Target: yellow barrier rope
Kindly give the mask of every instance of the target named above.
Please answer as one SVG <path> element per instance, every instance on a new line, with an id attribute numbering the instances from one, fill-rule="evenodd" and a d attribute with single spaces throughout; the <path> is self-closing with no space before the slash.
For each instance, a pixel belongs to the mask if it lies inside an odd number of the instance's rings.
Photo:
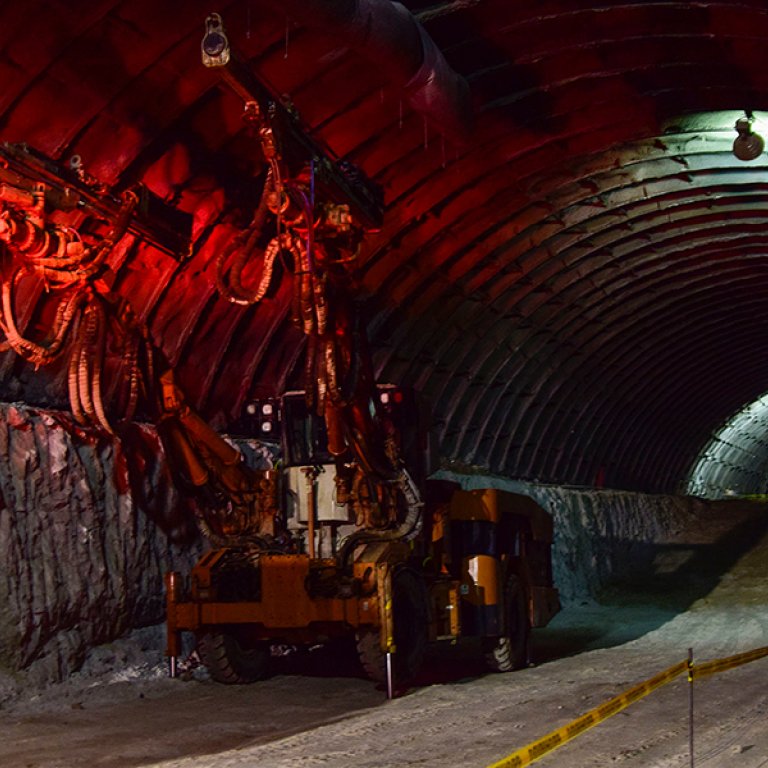
<path id="1" fill-rule="evenodd" d="M 522 768 L 570 741 L 579 735 L 621 711 L 633 703 L 673 680 L 688 669 L 688 661 L 683 661 L 633 687 L 583 715 L 577 719 L 519 750 L 506 758 L 491 765 L 487 768 Z"/>
<path id="2" fill-rule="evenodd" d="M 524 768 L 545 755 L 557 749 L 591 728 L 608 719 L 632 704 L 675 679 L 682 673 L 689 672 L 689 681 L 735 668 L 768 656 L 768 646 L 721 659 L 715 659 L 700 665 L 689 665 L 688 660 L 682 661 L 620 694 L 569 723 L 522 748 L 505 758 L 488 766 L 487 768 Z"/>
<path id="3" fill-rule="evenodd" d="M 721 659 L 717 659 L 698 665 L 694 665 L 692 672 L 694 679 L 714 674 L 735 668 L 744 664 L 752 662 L 768 656 L 768 646 L 742 653 Z"/>

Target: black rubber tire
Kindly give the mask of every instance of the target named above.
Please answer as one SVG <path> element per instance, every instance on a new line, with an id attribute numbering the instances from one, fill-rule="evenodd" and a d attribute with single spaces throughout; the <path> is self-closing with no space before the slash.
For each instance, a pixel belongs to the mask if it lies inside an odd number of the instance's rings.
<path id="1" fill-rule="evenodd" d="M 524 667 L 528 664 L 530 628 L 527 599 L 523 582 L 514 574 L 508 577 L 504 587 L 503 619 L 505 630 L 503 636 L 484 638 L 484 649 L 486 665 L 489 670 L 497 672 L 507 672 Z"/>
<path id="2" fill-rule="evenodd" d="M 248 684 L 264 678 L 267 673 L 270 656 L 268 643 L 260 643 L 251 647 L 244 647 L 234 633 L 222 631 L 204 633 L 198 640 L 198 652 L 203 663 L 214 680 L 227 684 Z"/>
<path id="3" fill-rule="evenodd" d="M 380 646 L 380 631 L 359 630 L 356 634 L 356 645 L 358 657 L 361 665 L 367 677 L 371 680 L 378 683 L 386 683 L 385 655 Z"/>
<path id="4" fill-rule="evenodd" d="M 429 611 L 428 595 L 426 586 L 421 576 L 411 569 L 403 567 L 394 572 L 392 579 L 392 610 L 393 614 L 395 651 L 392 655 L 393 674 L 395 686 L 401 686 L 412 681 L 422 667 L 426 653 L 428 641 Z M 379 683 L 386 683 L 386 653 L 381 649 L 379 629 L 372 631 L 360 631 L 356 634 L 358 657 L 369 679 Z"/>

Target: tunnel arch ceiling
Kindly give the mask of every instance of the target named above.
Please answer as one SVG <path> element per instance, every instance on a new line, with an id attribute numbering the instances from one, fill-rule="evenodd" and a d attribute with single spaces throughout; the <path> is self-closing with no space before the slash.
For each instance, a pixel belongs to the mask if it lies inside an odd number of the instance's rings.
<path id="1" fill-rule="evenodd" d="M 473 131 L 464 145 L 440 134 L 444 126 L 411 107 L 396 66 L 373 59 L 312 17 L 288 19 L 278 0 L 223 3 L 77 2 L 4 3 L 0 11 L 0 140 L 27 143 L 63 163 L 77 153 L 94 176 L 118 186 L 141 180 L 176 208 L 194 213 L 192 256 L 181 261 L 139 242 L 127 242 L 112 257 L 116 291 L 128 298 L 170 360 L 192 401 L 221 429 L 236 419 L 247 398 L 279 388 L 294 377 L 302 338 L 289 322 L 287 286 L 254 308 L 230 305 L 217 294 L 215 256 L 252 211 L 262 161 L 242 126 L 242 103 L 198 59 L 204 19 L 212 10 L 222 14 L 230 37 L 256 74 L 290 97 L 315 137 L 383 185 L 386 202 L 384 226 L 368 238 L 357 273 L 371 310 L 370 330 L 380 379 L 415 385 L 432 404 L 436 432 L 445 458 L 530 480 L 660 491 L 678 490 L 716 425 L 767 390 L 768 360 L 762 351 L 768 324 L 767 156 L 743 163 L 731 155 L 735 119 L 747 109 L 768 117 L 768 71 L 764 65 L 768 14 L 763 2 L 405 2 L 455 71 L 470 83 Z M 5 398 L 62 405 L 61 379 L 44 381 L 7 351 L 0 362 L 0 382 Z M 36 315 L 32 307 L 22 319 L 33 329 Z"/>

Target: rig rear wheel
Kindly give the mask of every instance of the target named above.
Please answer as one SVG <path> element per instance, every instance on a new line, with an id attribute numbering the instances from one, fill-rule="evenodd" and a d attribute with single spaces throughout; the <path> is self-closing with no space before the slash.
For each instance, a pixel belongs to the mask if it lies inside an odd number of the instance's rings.
<path id="1" fill-rule="evenodd" d="M 501 637 L 484 638 L 484 646 L 486 665 L 490 671 L 507 672 L 524 667 L 528 660 L 528 650 L 530 627 L 525 589 L 519 577 L 515 575 L 509 575 L 504 588 L 503 619 L 505 631 Z"/>
<path id="2" fill-rule="evenodd" d="M 227 684 L 247 684 L 262 679 L 266 676 L 270 656 L 269 645 L 262 642 L 250 646 L 242 643 L 234 632 L 223 631 L 212 631 L 202 635 L 198 642 L 198 651 L 201 659 L 214 680 Z"/>

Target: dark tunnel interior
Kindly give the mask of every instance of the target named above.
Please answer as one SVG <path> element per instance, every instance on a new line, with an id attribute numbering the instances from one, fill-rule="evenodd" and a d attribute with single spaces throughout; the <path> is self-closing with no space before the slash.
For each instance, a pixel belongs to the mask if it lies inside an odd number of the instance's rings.
<path id="1" fill-rule="evenodd" d="M 420 61 L 409 61 L 391 41 L 363 38 L 353 19 L 355 3 L 330 3 L 323 12 L 269 1 L 224 3 L 219 9 L 232 45 L 251 71 L 285 101 L 317 143 L 363 172 L 384 194 L 383 222 L 368 227 L 353 270 L 366 306 L 376 377 L 417 388 L 432 408 L 435 438 L 445 465 L 481 467 L 504 476 L 541 482 L 658 492 L 745 493 L 764 492 L 764 421 L 753 412 L 725 439 L 720 431 L 765 393 L 768 364 L 760 349 L 766 330 L 765 155 L 746 162 L 733 156 L 734 124 L 748 111 L 759 134 L 768 88 L 761 41 L 768 19 L 761 2 L 725 3 L 439 3 L 412 1 L 404 4 L 443 56 L 440 86 L 426 97 L 409 82 Z M 189 399 L 218 430 L 232 429 L 251 399 L 274 393 L 298 380 L 303 338 L 289 320 L 290 291 L 278 273 L 263 300 L 246 306 L 226 301 L 216 286 L 216 264 L 228 240 L 252 219 L 268 165 L 243 116 L 242 98 L 218 73 L 199 62 L 206 4 L 123 1 L 4 3 L 0 20 L 0 139 L 17 149 L 21 144 L 118 196 L 140 182 L 189 237 L 179 245 L 130 231 L 108 255 L 109 292 L 127 307 L 172 366 Z M 8 349 L 0 362 L 0 392 L 8 400 L 67 409 L 66 365 L 36 366 Z M 18 333 L 39 340 L 51 331 L 54 308 L 45 278 L 25 272 L 16 279 L 12 299 Z M 108 343 L 102 381 L 106 409 L 118 419 L 125 356 L 115 341 Z M 264 266 L 257 256 L 240 275 L 247 286 L 258 282 Z M 78 211 L 61 216 L 79 225 Z"/>

